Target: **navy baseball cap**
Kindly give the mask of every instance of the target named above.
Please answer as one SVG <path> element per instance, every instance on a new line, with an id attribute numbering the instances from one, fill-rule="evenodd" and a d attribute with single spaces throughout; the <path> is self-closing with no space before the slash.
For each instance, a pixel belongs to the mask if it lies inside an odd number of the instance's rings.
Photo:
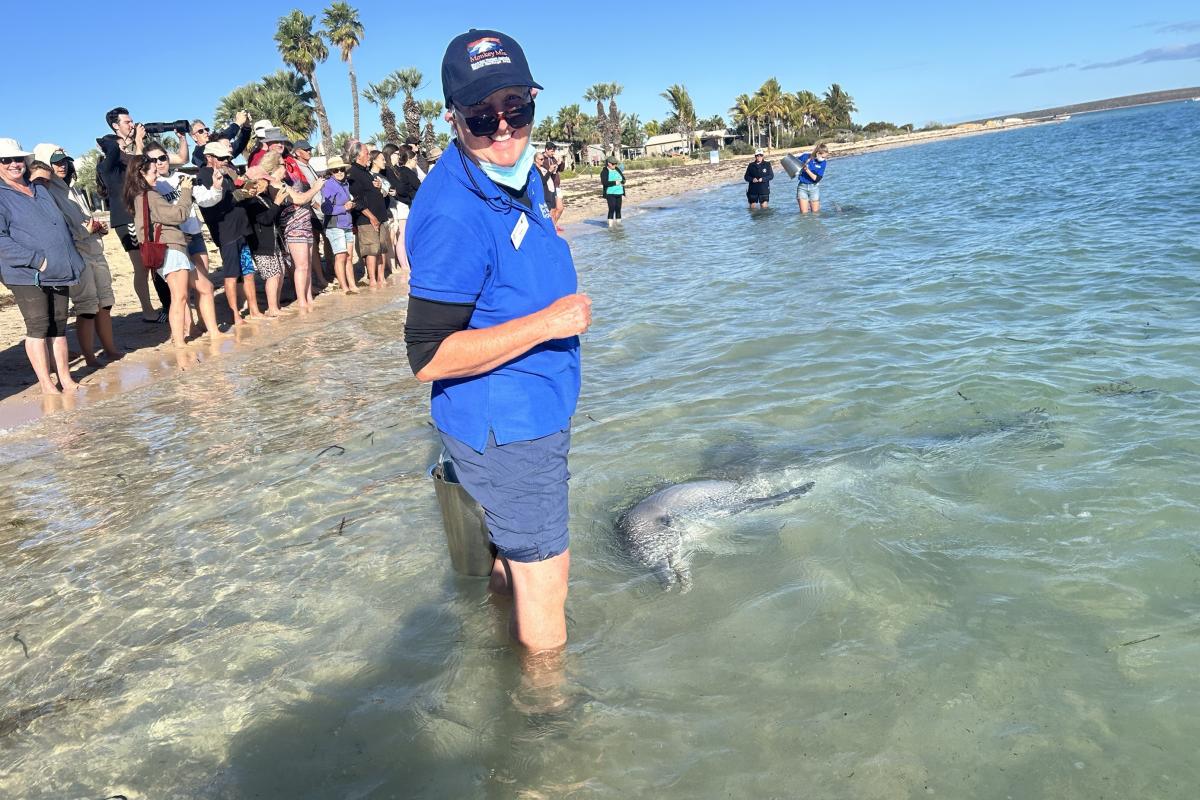
<path id="1" fill-rule="evenodd" d="M 515 86 L 543 89 L 533 79 L 523 50 L 516 40 L 498 31 L 473 29 L 456 37 L 450 42 L 443 57 L 441 73 L 445 103 L 448 109 L 453 104 L 468 106 L 477 104 L 499 89 Z"/>

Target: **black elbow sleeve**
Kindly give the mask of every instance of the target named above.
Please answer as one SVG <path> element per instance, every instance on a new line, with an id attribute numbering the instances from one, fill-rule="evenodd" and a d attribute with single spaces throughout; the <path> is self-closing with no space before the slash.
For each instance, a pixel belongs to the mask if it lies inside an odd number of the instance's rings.
<path id="1" fill-rule="evenodd" d="M 405 329 L 405 339 L 408 361 L 415 376 L 434 358 L 442 342 L 453 333 L 467 329 L 475 307 L 474 303 L 461 304 L 438 302 L 410 296 Z"/>

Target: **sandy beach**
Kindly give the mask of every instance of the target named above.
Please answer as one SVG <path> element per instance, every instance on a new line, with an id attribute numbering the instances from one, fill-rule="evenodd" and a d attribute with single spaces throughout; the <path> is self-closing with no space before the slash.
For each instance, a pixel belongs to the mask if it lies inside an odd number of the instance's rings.
<path id="1" fill-rule="evenodd" d="M 392 285 L 379 292 L 348 297 L 331 290 L 319 297 L 316 311 L 303 317 L 293 313 L 275 321 L 247 324 L 232 337 L 213 343 L 203 338 L 178 351 L 170 345 L 168 325 L 144 323 L 133 287 L 132 266 L 113 234 L 105 236 L 105 252 L 112 270 L 116 304 L 113 310 L 114 332 L 119 345 L 128 353 L 122 361 L 91 371 L 78 354 L 72 359 L 72 373 L 85 389 L 76 397 L 43 397 L 37 387 L 24 350 L 24 324 L 7 288 L 0 285 L 0 430 L 20 426 L 52 412 L 102 400 L 144 384 L 160 376 L 243 347 L 270 344 L 286 337 L 300 326 L 320 325 L 376 309 L 405 296 L 404 287 Z M 727 156 L 717 164 L 696 163 L 627 172 L 627 199 L 631 206 L 716 185 L 740 182 L 750 156 Z M 873 151 L 1047 123 L 1021 122 L 990 127 L 975 126 L 914 133 L 849 144 L 829 144 L 833 158 Z M 584 220 L 604 217 L 606 208 L 595 174 L 566 179 L 561 186 L 566 207 L 561 221 L 569 237 L 581 231 Z M 210 242 L 210 263 L 216 270 L 220 258 Z M 72 329 L 69 339 L 72 353 L 77 354 L 78 345 Z M 790 151 L 767 151 L 772 160 Z M 218 310 L 224 305 L 224 298 L 217 296 Z"/>

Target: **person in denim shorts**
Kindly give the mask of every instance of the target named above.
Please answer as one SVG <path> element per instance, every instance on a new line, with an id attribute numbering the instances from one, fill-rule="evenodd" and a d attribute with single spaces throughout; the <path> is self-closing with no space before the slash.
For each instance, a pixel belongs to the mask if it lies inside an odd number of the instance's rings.
<path id="1" fill-rule="evenodd" d="M 817 144 L 811 153 L 802 154 L 798 159 L 801 165 L 801 169 L 797 175 L 797 200 L 800 212 L 805 215 L 810 212 L 819 213 L 820 209 L 820 199 L 819 184 L 824 175 L 827 163 L 828 148 L 823 144 Z"/>

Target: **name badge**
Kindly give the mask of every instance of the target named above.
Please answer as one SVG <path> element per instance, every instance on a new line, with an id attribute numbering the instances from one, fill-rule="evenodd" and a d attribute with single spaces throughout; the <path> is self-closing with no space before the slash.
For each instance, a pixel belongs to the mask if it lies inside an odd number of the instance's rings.
<path id="1" fill-rule="evenodd" d="M 514 249 L 519 249 L 527 232 L 529 225 L 528 221 L 524 213 L 521 213 L 515 226 L 510 236 Z"/>

